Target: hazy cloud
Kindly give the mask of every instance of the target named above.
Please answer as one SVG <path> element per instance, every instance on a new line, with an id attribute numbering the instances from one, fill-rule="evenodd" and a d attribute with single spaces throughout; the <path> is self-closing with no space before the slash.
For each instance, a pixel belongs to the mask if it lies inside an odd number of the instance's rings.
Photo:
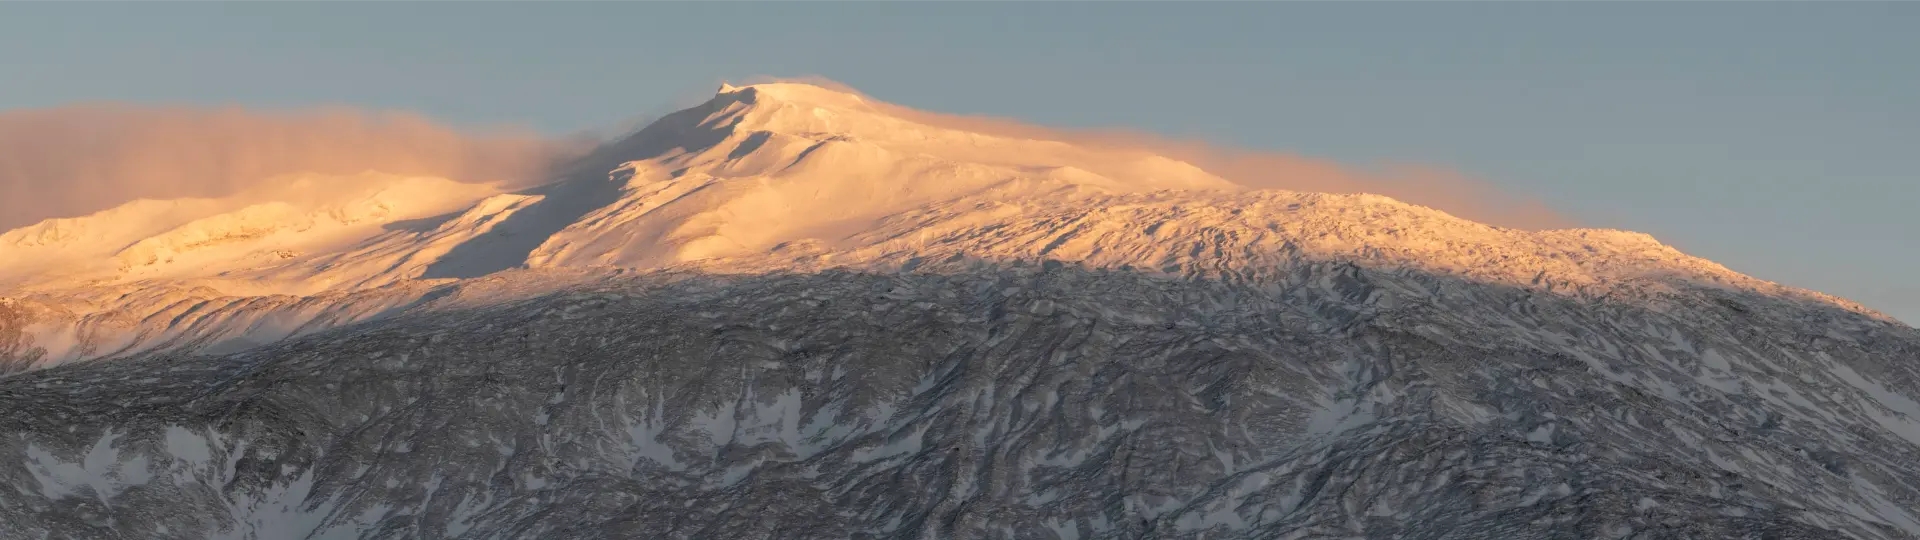
<path id="1" fill-rule="evenodd" d="M 553 160 L 581 148 L 582 141 L 561 142 L 510 131 L 466 134 L 411 113 L 362 111 L 343 107 L 273 114 L 230 107 L 156 107 L 113 104 L 93 104 L 0 112 L 0 231 L 50 218 L 84 215 L 136 199 L 220 196 L 236 192 L 281 174 L 303 172 L 350 174 L 373 170 L 399 174 L 438 176 L 465 182 L 531 183 L 542 179 Z"/>

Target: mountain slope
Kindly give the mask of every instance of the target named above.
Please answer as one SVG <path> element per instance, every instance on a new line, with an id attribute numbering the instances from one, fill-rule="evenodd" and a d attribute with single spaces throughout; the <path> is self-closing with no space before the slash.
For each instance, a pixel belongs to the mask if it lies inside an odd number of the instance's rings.
<path id="1" fill-rule="evenodd" d="M 22 372 L 1 379 L 0 476 L 16 495 L 0 499 L 0 536 L 239 538 L 587 537 L 1402 538 L 1920 538 L 1920 368 L 1920 333 L 1852 302 L 1743 276 L 1635 233 L 1598 230 L 1527 231 L 1486 226 L 1380 196 L 1243 190 L 1189 165 L 1135 152 L 993 136 L 918 123 L 866 98 L 802 84 L 730 87 L 584 159 L 551 184 L 512 194 L 435 179 L 357 178 L 337 197 L 134 203 L 111 212 L 157 216 L 143 229 L 110 217 L 51 222 L 8 233 L 0 250 L 86 245 L 87 271 L 54 277 L 18 262 L 0 269 L 18 293 L 0 302 L 0 363 Z"/>
<path id="2" fill-rule="evenodd" d="M 866 98 L 806 85 L 786 83 L 724 89 L 706 104 L 675 113 L 585 159 L 555 183 L 514 194 L 440 180 L 389 177 L 307 178 L 280 188 L 219 201 L 140 201 L 88 218 L 55 220 L 7 233 L 0 243 L 0 283 L 21 292 L 11 296 L 53 306 L 14 312 L 47 314 L 25 331 L 42 336 L 37 366 L 168 347 L 89 318 L 147 319 L 180 304 L 275 295 L 341 294 L 484 276 L 512 268 L 703 268 L 727 273 L 829 267 L 895 268 L 954 257 L 999 261 L 1043 257 L 1189 276 L 1225 277 L 1273 274 L 1296 260 L 1336 260 L 1462 275 L 1555 293 L 1605 297 L 1619 288 L 1723 287 L 1812 300 L 1883 318 L 1852 302 L 1757 280 L 1683 254 L 1636 233 L 1592 230 L 1527 231 L 1490 227 L 1378 196 L 1243 190 L 1190 165 L 1137 151 L 995 136 L 918 123 Z M 219 333 L 236 333 L 262 317 L 295 317 L 280 310 L 235 314 Z M 196 290 L 195 294 L 125 296 L 111 291 Z M 129 223 L 166 224 L 153 230 L 125 229 Z"/>
<path id="3" fill-rule="evenodd" d="M 51 531 L 67 536 L 321 533 L 315 537 L 1156 537 L 1590 538 L 1594 537 L 1914 538 L 1916 497 L 1914 367 L 1887 360 L 1914 353 L 1915 337 L 1860 322 L 1824 325 L 1823 334 L 1751 317 L 1741 297 L 1676 314 L 1580 301 L 1428 274 L 1378 272 L 1333 262 L 1297 269 L 1297 284 L 1259 286 L 1060 267 L 885 275 L 833 272 L 756 277 L 654 276 L 601 282 L 530 301 L 393 318 L 223 357 L 165 357 L 75 365 L 0 380 L 0 398 L 15 404 L 0 423 L 23 436 L 0 443 L 0 476 L 24 490 L 0 507 L 8 537 Z"/>

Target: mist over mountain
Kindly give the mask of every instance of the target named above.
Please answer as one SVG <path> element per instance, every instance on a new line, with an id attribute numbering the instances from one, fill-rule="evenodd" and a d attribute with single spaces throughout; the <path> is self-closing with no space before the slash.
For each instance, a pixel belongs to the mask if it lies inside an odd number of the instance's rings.
<path id="1" fill-rule="evenodd" d="M 217 198 L 272 184 L 283 174 L 353 175 L 369 171 L 450 178 L 472 183 L 498 183 L 522 188 L 545 180 L 550 164 L 572 158 L 592 145 L 581 140 L 544 138 L 511 130 L 462 131 L 413 114 L 333 107 L 306 111 L 264 111 L 230 107 L 168 107 L 105 103 L 0 112 L 0 229 L 15 229 L 44 219 L 78 217 L 142 199 Z"/>
<path id="2" fill-rule="evenodd" d="M 919 112 L 827 85 L 771 83 L 734 87 L 553 169 L 535 186 L 489 183 L 436 171 L 290 171 L 206 198 L 143 198 L 84 216 L 49 219 L 0 234 L 0 434 L 0 536 L 86 538 L 896 538 L 1920 538 L 1920 331 L 1845 299 L 1751 278 L 1632 231 L 1502 227 L 1349 187 L 1393 185 L 1306 161 L 1243 159 L 1238 169 L 1183 151 Z M 1252 174 L 1292 176 L 1304 190 L 1267 189 Z"/>

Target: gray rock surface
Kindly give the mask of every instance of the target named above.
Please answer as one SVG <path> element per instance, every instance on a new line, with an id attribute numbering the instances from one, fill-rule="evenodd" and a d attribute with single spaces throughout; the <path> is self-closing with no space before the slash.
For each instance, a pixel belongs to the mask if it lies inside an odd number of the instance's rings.
<path id="1" fill-rule="evenodd" d="M 1275 280 L 1187 279 L 1038 260 L 998 265 L 932 264 L 901 273 L 840 271 L 733 276 L 669 272 L 613 276 L 486 308 L 420 310 L 219 357 L 167 354 L 65 365 L 0 379 L 0 536 L 11 538 L 1650 538 L 1920 538 L 1920 407 L 1914 401 L 1920 338 L 1913 329 L 1817 304 L 1700 287 L 1681 290 L 1678 311 L 1544 294 L 1457 278 L 1333 263 L 1306 264 Z M 500 275 L 503 282 L 548 280 L 540 271 Z"/>

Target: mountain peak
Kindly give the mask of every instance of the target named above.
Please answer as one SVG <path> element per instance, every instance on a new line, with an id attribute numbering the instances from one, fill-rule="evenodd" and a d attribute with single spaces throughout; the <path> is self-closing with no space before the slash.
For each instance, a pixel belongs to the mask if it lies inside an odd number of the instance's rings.
<path id="1" fill-rule="evenodd" d="M 802 83 L 776 82 L 739 86 L 724 83 L 711 101 L 693 110 L 709 113 L 697 123 L 710 128 L 723 127 L 735 132 L 763 131 L 816 139 L 840 137 L 875 140 L 933 140 L 953 137 L 947 130 L 904 115 L 911 110 L 868 99 L 855 92 Z M 977 138 L 981 134 L 968 134 Z"/>
<path id="2" fill-rule="evenodd" d="M 756 101 L 763 99 L 792 103 L 801 103 L 818 106 L 858 106 L 866 104 L 866 99 L 851 91 L 833 89 L 814 84 L 791 82 L 774 82 L 739 86 L 723 83 L 716 96 L 732 95 L 749 97 L 748 101 Z"/>
<path id="3" fill-rule="evenodd" d="M 1446 272 L 1504 284 L 1557 291 L 1595 290 L 1659 275 L 1819 300 L 1861 312 L 1857 304 L 1765 283 L 1679 252 L 1644 234 L 1603 230 L 1520 231 L 1491 227 L 1382 196 L 1321 194 L 1242 188 L 1189 163 L 1139 150 L 1087 145 L 985 129 L 816 84 L 779 82 L 738 86 L 723 83 L 712 100 L 666 117 L 582 161 L 560 181 L 511 195 L 441 180 L 291 178 L 275 193 L 200 206 L 140 203 L 118 212 L 139 217 L 58 221 L 0 236 L 0 255 L 1 283 L 72 284 L 74 276 L 125 283 L 156 279 L 190 279 L 230 291 L 293 293 L 374 287 L 423 279 L 476 277 L 514 268 L 630 268 L 644 271 L 684 265 L 769 272 L 831 264 L 859 266 L 919 265 L 920 259 L 1012 261 L 1043 257 L 1111 268 L 1155 268 L 1170 274 L 1265 279 L 1308 261 L 1343 261 Z M 344 197 L 353 181 L 382 189 Z M 46 272 L 55 263 L 70 269 L 106 268 L 102 272 Z"/>

